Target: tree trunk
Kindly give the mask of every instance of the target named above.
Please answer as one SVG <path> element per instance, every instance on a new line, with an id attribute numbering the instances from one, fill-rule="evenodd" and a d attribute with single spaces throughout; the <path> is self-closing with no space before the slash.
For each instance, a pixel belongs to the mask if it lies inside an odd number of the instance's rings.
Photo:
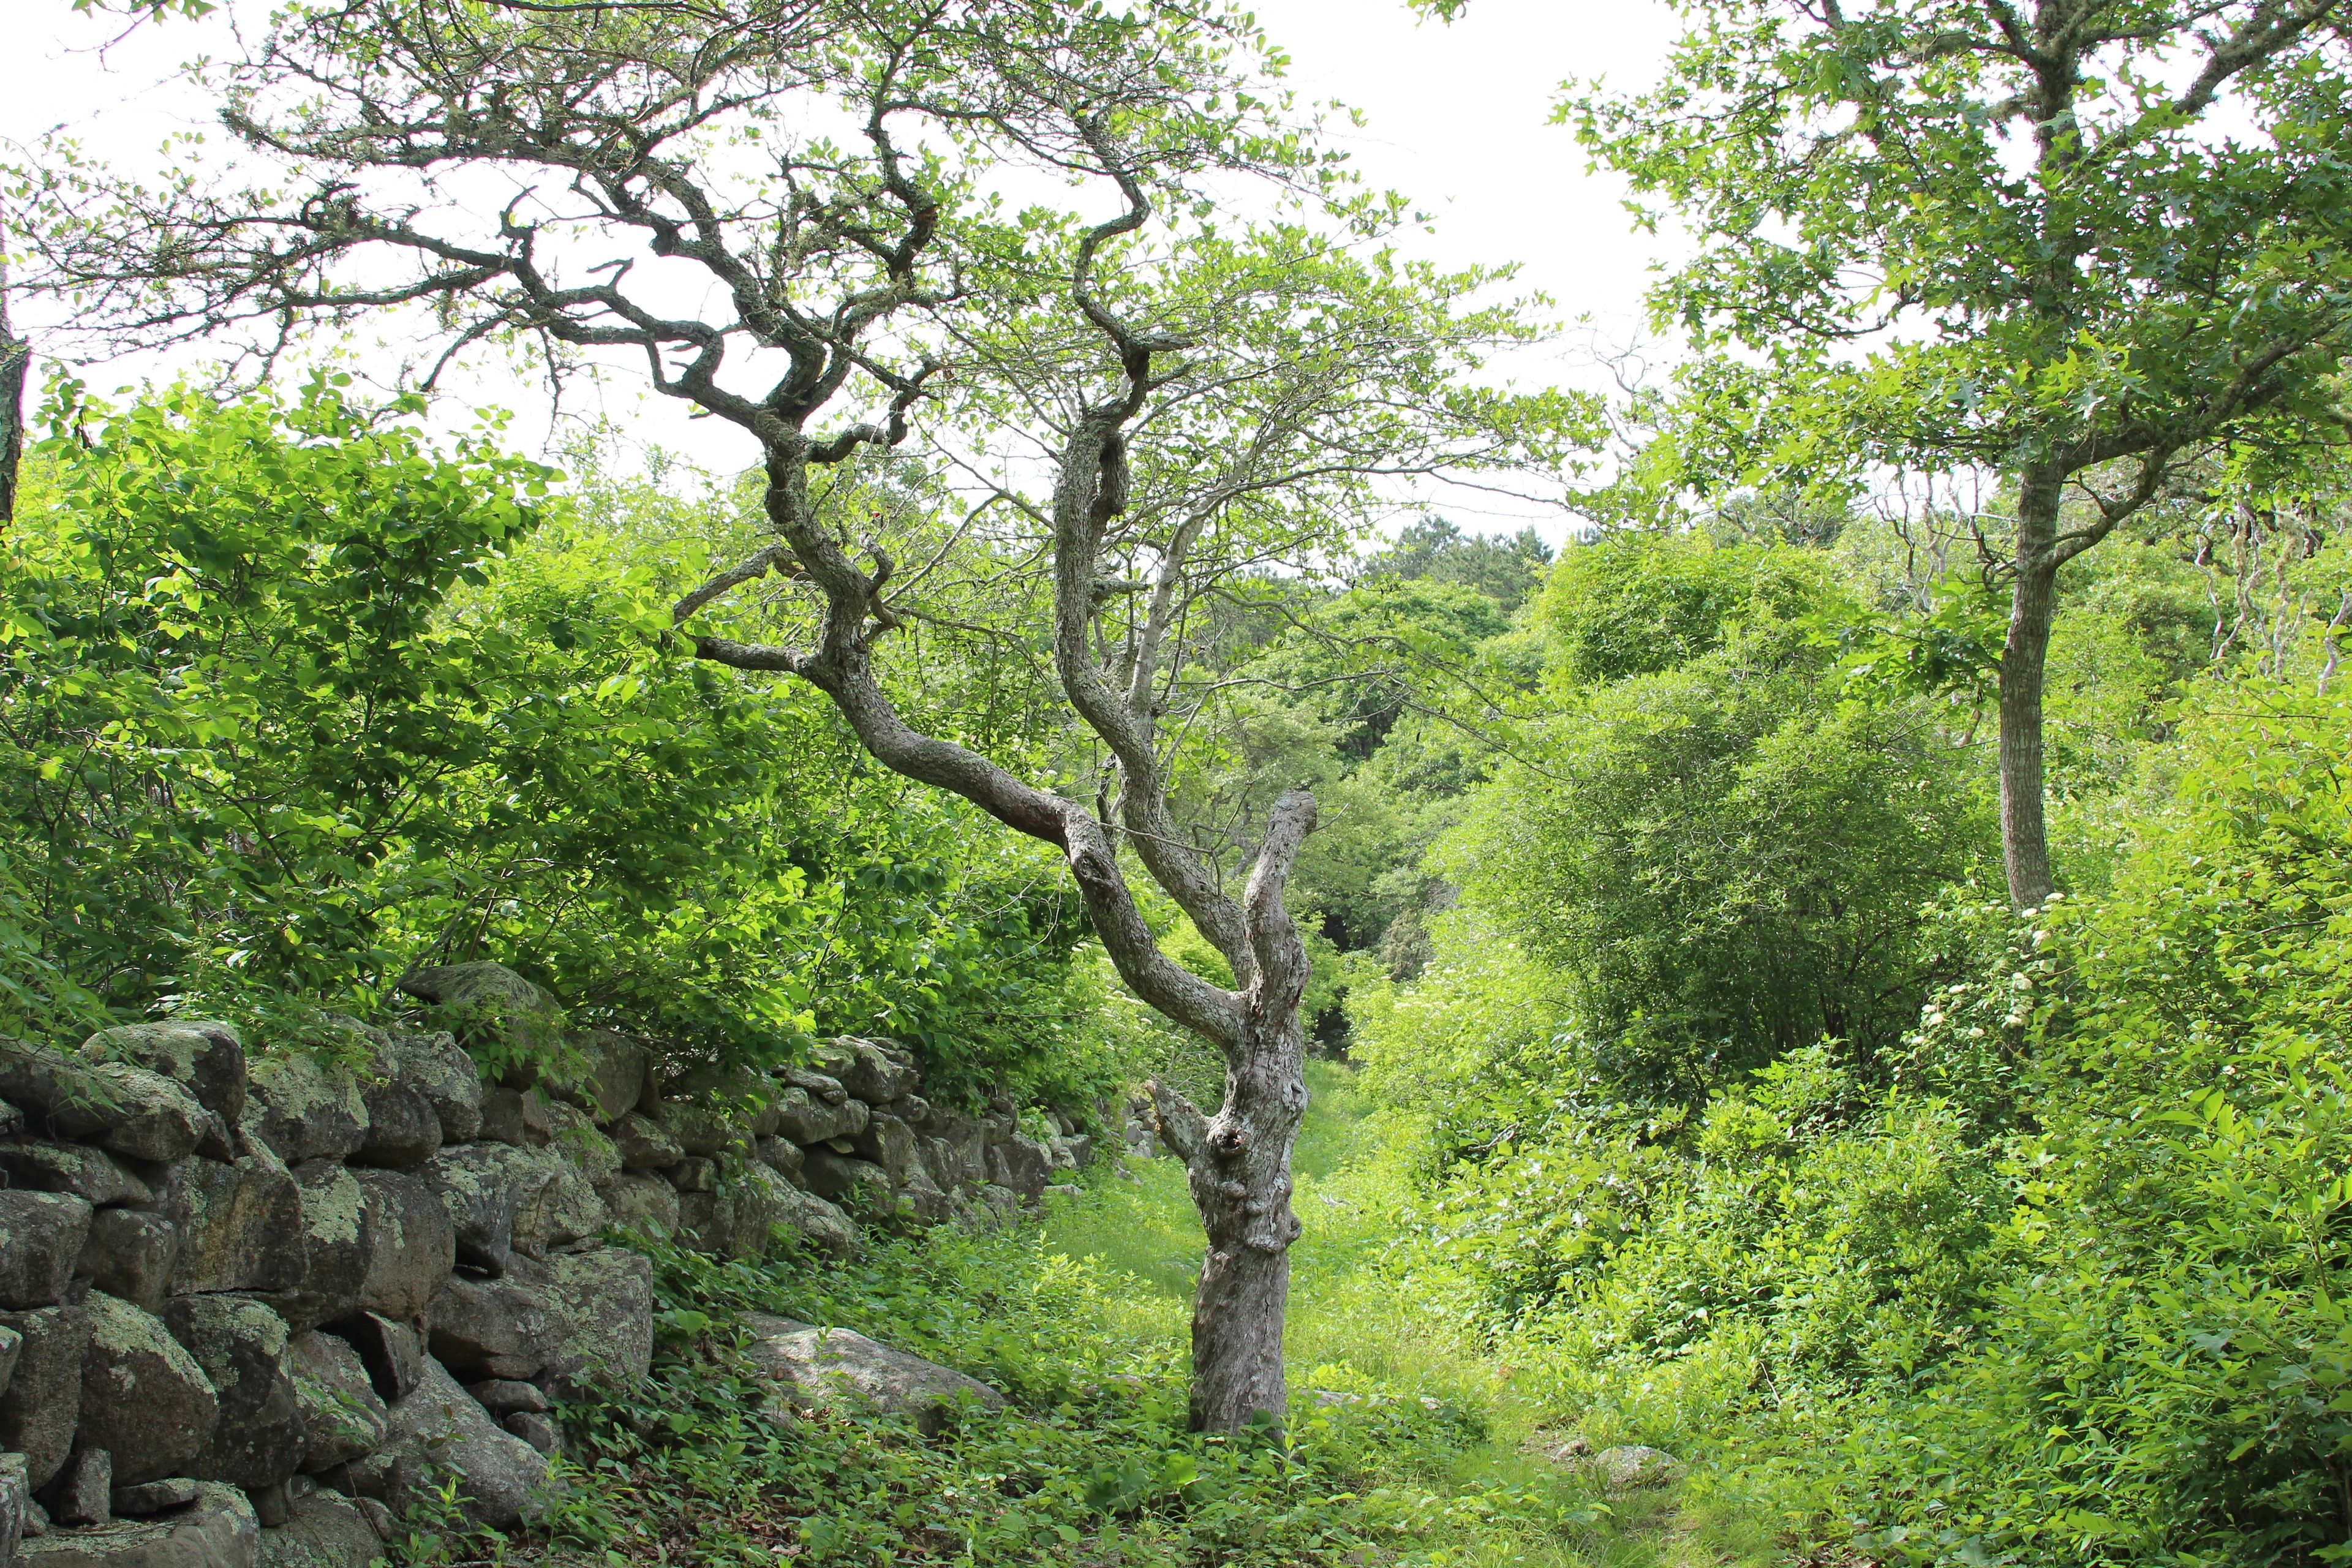
<path id="1" fill-rule="evenodd" d="M 2053 891 L 2044 805 L 2043 699 L 2047 653 L 2055 605 L 2056 541 L 2062 479 L 2055 472 L 2030 469 L 2021 476 L 2011 614 L 2005 640 L 1999 681 L 1999 770 L 2005 871 L 2013 909 L 2039 907 Z"/>
<path id="2" fill-rule="evenodd" d="M 15 517 L 16 494 L 23 444 L 23 395 L 31 356 L 29 342 L 13 336 L 7 316 L 7 279 L 5 259 L 0 259 L 0 525 L 11 523 Z M 5 231 L 0 231 L 0 247 L 5 247 Z"/>
<path id="3" fill-rule="evenodd" d="M 1286 1405 L 1283 1350 L 1288 1273 L 1288 1248 L 1302 1228 L 1291 1208 L 1291 1153 L 1308 1100 L 1303 1079 L 1304 1031 L 1295 998 L 1278 1017 L 1252 1017 L 1239 1068 L 1229 1073 L 1224 1103 L 1216 1118 L 1176 1141 L 1207 1238 L 1192 1322 L 1193 1373 L 1190 1418 L 1195 1431 L 1233 1431 L 1263 1412 L 1280 1421 Z M 1160 1085 L 1152 1088 L 1164 1126 L 1171 1120 Z"/>

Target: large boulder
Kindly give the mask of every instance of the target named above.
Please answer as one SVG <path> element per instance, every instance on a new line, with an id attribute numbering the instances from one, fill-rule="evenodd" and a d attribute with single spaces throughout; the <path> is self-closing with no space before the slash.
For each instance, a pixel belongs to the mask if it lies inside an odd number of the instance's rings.
<path id="1" fill-rule="evenodd" d="M 427 1181 L 416 1173 L 365 1169 L 353 1173 L 364 1197 L 362 1231 L 362 1266 L 356 1306 L 394 1320 L 411 1319 L 421 1313 L 452 1271 L 457 1260 L 457 1234 L 448 1211 Z"/>
<path id="2" fill-rule="evenodd" d="M 384 1546 L 358 1504 L 331 1491 L 318 1491 L 292 1500 L 285 1524 L 260 1531 L 257 1551 L 258 1568 L 367 1568 L 384 1555 Z"/>
<path id="3" fill-rule="evenodd" d="M 551 1303 L 555 1294 L 553 1276 L 546 1266 L 519 1256 L 505 1276 L 478 1281 L 453 1276 L 428 1306 L 426 1316 L 430 1356 L 467 1379 L 534 1380 L 557 1359 L 558 1332 Z"/>
<path id="4" fill-rule="evenodd" d="M 937 1435 L 961 1405 L 998 1412 L 1007 1407 L 1005 1396 L 985 1384 L 953 1370 L 843 1329 L 819 1327 L 790 1320 L 751 1313 L 741 1320 L 752 1336 L 747 1349 L 751 1363 L 776 1384 L 782 1399 L 801 1411 L 815 1410 L 847 1402 L 909 1418 L 927 1435 Z"/>
<path id="5" fill-rule="evenodd" d="M 63 1300 L 88 1234 L 92 1210 L 85 1199 L 67 1194 L 0 1190 L 0 1309 L 19 1310 L 52 1305 Z"/>
<path id="6" fill-rule="evenodd" d="M 426 1357 L 419 1330 L 409 1322 L 392 1321 L 373 1312 L 362 1312 L 331 1326 L 329 1331 L 346 1342 L 358 1356 L 378 1396 L 390 1404 L 404 1397 L 420 1384 Z"/>
<path id="7" fill-rule="evenodd" d="M 163 1317 L 173 1334 L 201 1366 L 216 1394 L 218 1414 L 208 1443 L 193 1468 L 179 1472 L 255 1489 L 281 1483 L 296 1473 L 306 1453 L 307 1432 L 289 1352 L 292 1336 L 285 1321 L 266 1303 L 248 1298 L 217 1295 L 174 1299 Z"/>
<path id="8" fill-rule="evenodd" d="M 832 1201 L 857 1218 L 872 1221 L 887 1220 L 897 1214 L 896 1192 L 886 1171 L 875 1163 L 820 1149 L 808 1152 L 803 1181 L 809 1191 Z"/>
<path id="9" fill-rule="evenodd" d="M 357 1152 L 366 1142 L 371 1124 L 360 1075 L 343 1064 L 302 1054 L 286 1054 L 249 1063 L 248 1119 L 265 1142 L 289 1166 L 316 1158 L 345 1159 Z"/>
<path id="10" fill-rule="evenodd" d="M 654 1231 L 665 1236 L 676 1233 L 680 1222 L 680 1199 L 677 1188 L 664 1177 L 649 1174 L 624 1173 L 612 1178 L 597 1189 L 606 1206 L 611 1224 L 639 1233 Z"/>
<path id="11" fill-rule="evenodd" d="M 437 1022 L 454 1033 L 460 1043 L 478 1056 L 502 1063 L 533 1062 L 550 1058 L 558 1045 L 562 1016 L 550 994 L 511 970 L 493 962 L 428 967 L 412 973 L 397 983 L 400 990 L 434 1006 Z"/>
<path id="12" fill-rule="evenodd" d="M 479 1135 L 483 1087 L 473 1059 L 448 1032 L 436 1032 L 420 1035 L 392 1037 L 384 1059 L 389 1075 L 424 1096 L 439 1118 L 444 1144 L 468 1142 Z"/>
<path id="13" fill-rule="evenodd" d="M 427 1357 L 418 1388 L 390 1409 L 390 1437 L 370 1466 L 383 1500 L 397 1510 L 434 1495 L 441 1474 L 455 1474 L 462 1508 L 471 1523 L 503 1531 L 515 1530 L 536 1513 L 533 1493 L 546 1482 L 547 1462 L 530 1444 L 499 1427 L 487 1411 L 436 1362 Z"/>
<path id="14" fill-rule="evenodd" d="M 813 1193 L 788 1187 L 786 1191 L 786 1211 L 780 1223 L 782 1228 L 793 1235 L 804 1248 L 841 1259 L 855 1258 L 861 1251 L 856 1227 L 839 1207 Z"/>
<path id="15" fill-rule="evenodd" d="M 401 1057 L 388 1041 L 375 1052 L 368 1072 L 361 1079 L 361 1093 L 368 1122 L 362 1143 L 350 1157 L 353 1163 L 391 1168 L 410 1168 L 430 1158 L 444 1142 L 444 1129 L 436 1100 L 422 1088 L 400 1076 Z"/>
<path id="16" fill-rule="evenodd" d="M 79 1417 L 91 1322 L 86 1302 L 77 1301 L 22 1311 L 0 1312 L 0 1325 L 20 1336 L 20 1351 L 5 1392 L 0 1394 L 0 1448 L 26 1457 L 30 1486 L 37 1489 L 48 1484 L 69 1453 Z"/>
<path id="17" fill-rule="evenodd" d="M 519 1195 L 511 1242 L 515 1251 L 542 1260 L 560 1248 L 600 1235 L 610 1218 L 589 1172 L 554 1150 L 524 1150 L 507 1148 L 500 1152 L 512 1173 Z"/>
<path id="18" fill-rule="evenodd" d="M 202 1483 L 196 1500 L 181 1510 L 153 1518 L 117 1521 L 97 1529 L 53 1531 L 20 1546 L 16 1568 L 258 1568 L 259 1520 L 242 1489 L 221 1482 Z"/>
<path id="19" fill-rule="evenodd" d="M 178 1160 L 221 1135 L 221 1126 L 188 1089 L 162 1074 L 120 1061 L 93 1061 L 39 1046 L 0 1038 L 0 1097 L 26 1112 L 37 1131 L 62 1141 L 95 1141 L 112 1152 L 157 1163 Z"/>
<path id="20" fill-rule="evenodd" d="M 651 1264 L 643 1255 L 620 1247 L 604 1247 L 559 1256 L 551 1261 L 544 1296 L 550 1331 L 549 1386 L 561 1396 L 588 1383 L 606 1386 L 641 1382 L 649 1373 L 653 1342 Z"/>
<path id="21" fill-rule="evenodd" d="M 817 1098 L 807 1089 L 796 1086 L 786 1089 L 775 1102 L 776 1132 L 798 1144 L 808 1145 L 853 1137 L 864 1130 L 869 1114 L 867 1105 L 855 1098 L 832 1104 Z"/>
<path id="22" fill-rule="evenodd" d="M 552 1141 L 553 1129 L 549 1113 L 554 1102 L 538 1088 L 519 1089 L 509 1086 L 486 1091 L 482 1103 L 480 1138 L 484 1141 L 524 1147 L 541 1147 Z"/>
<path id="23" fill-rule="evenodd" d="M 21 1139 L 0 1141 L 0 1179 L 9 1188 L 69 1194 L 95 1205 L 151 1203 L 153 1194 L 146 1182 L 120 1158 L 89 1145 Z"/>
<path id="24" fill-rule="evenodd" d="M 990 1180 L 1032 1200 L 1040 1196 L 1051 1177 L 1053 1163 L 1051 1152 L 1044 1145 L 1024 1135 L 1016 1135 L 1001 1142 L 990 1145 L 987 1156 Z"/>
<path id="25" fill-rule="evenodd" d="M 295 1335 L 289 1342 L 288 1363 L 293 1379 L 303 1435 L 300 1470 L 316 1474 L 362 1457 L 381 1445 L 388 1429 L 387 1405 L 378 1394 L 362 1360 L 348 1341 L 328 1333 L 315 1331 Z"/>
<path id="26" fill-rule="evenodd" d="M 204 1108 L 220 1116 L 225 1125 L 234 1128 L 240 1120 L 247 1089 L 246 1056 L 236 1028 L 222 1021 L 173 1020 L 119 1026 L 100 1031 L 83 1042 L 79 1054 L 95 1062 L 118 1061 L 162 1074 L 186 1087 Z"/>
<path id="27" fill-rule="evenodd" d="M 113 1457 L 115 1483 L 127 1486 L 187 1474 L 206 1449 L 220 1411 L 217 1394 L 205 1371 L 157 1318 L 128 1303 L 94 1290 L 87 1300 L 90 1338 L 83 1369 L 79 1440 L 83 1447 L 106 1448 Z"/>
<path id="28" fill-rule="evenodd" d="M 484 1142 L 445 1147 L 420 1170 L 424 1180 L 444 1207 L 452 1226 L 456 1261 L 495 1276 L 503 1272 L 511 1255 L 515 1215 L 521 1195 L 500 1152 L 507 1146 Z"/>
<path id="29" fill-rule="evenodd" d="M 31 1521 L 32 1494 L 26 1455 L 15 1453 L 0 1454 L 0 1565 L 14 1568 L 17 1549 Z"/>
<path id="30" fill-rule="evenodd" d="M 369 1258 L 365 1188 L 351 1171 L 333 1160 L 320 1159 L 306 1163 L 295 1171 L 301 1214 L 303 1276 L 291 1289 L 269 1293 L 268 1300 L 297 1333 L 346 1317 L 360 1307 L 362 1288 Z"/>
<path id="31" fill-rule="evenodd" d="M 161 1215 L 118 1207 L 99 1208 L 93 1215 L 76 1270 L 100 1290 L 129 1301 L 152 1313 L 160 1313 L 168 1290 L 178 1253 L 177 1231 L 170 1221 Z"/>
<path id="32" fill-rule="evenodd" d="M 667 1169 L 685 1157 L 685 1151 L 662 1124 L 640 1114 L 631 1113 L 619 1118 L 610 1128 L 610 1135 L 624 1170 L 635 1173 Z"/>
<path id="33" fill-rule="evenodd" d="M 894 1187 L 905 1185 L 911 1173 L 921 1168 L 921 1152 L 915 1130 L 898 1117 L 877 1110 L 871 1114 L 866 1127 L 852 1140 L 856 1155 L 883 1168 Z"/>
<path id="34" fill-rule="evenodd" d="M 241 1156 L 231 1163 L 196 1156 L 172 1168 L 154 1205 L 173 1226 L 178 1241 L 170 1289 L 172 1294 L 289 1290 L 300 1283 L 308 1268 L 302 1243 L 304 1220 L 300 1188 L 285 1165 L 267 1145 L 248 1141 Z"/>
<path id="35" fill-rule="evenodd" d="M 906 1047 L 890 1041 L 844 1037 L 835 1044 L 849 1052 L 851 1062 L 845 1067 L 828 1067 L 827 1070 L 839 1079 L 851 1095 L 874 1106 L 887 1103 L 913 1091 L 920 1076 L 914 1056 Z"/>
<path id="36" fill-rule="evenodd" d="M 647 1100 L 656 1061 L 649 1048 L 614 1031 L 599 1027 L 567 1031 L 561 1065 L 540 1072 L 538 1082 L 551 1093 L 589 1113 L 598 1125 L 609 1125 Z"/>

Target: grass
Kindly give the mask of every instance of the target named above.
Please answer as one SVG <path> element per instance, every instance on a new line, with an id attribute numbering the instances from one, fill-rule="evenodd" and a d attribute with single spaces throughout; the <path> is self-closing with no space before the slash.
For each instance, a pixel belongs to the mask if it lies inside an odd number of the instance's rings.
<path id="1" fill-rule="evenodd" d="M 1381 1267 L 1404 1220 L 1399 1193 L 1381 1160 L 1372 1107 L 1346 1067 L 1318 1060 L 1308 1067 L 1312 1103 L 1294 1156 L 1295 1206 L 1306 1227 L 1292 1253 L 1292 1291 L 1286 1339 L 1294 1410 L 1319 1391 L 1441 1401 L 1469 1412 L 1487 1436 L 1454 1455 L 1428 1500 L 1456 1514 L 1454 1529 L 1435 1532 L 1438 1560 L 1459 1564 L 1527 1564 L 1533 1568 L 1673 1568 L 1777 1562 L 1776 1532 L 1740 1509 L 1686 1487 L 1597 1497 L 1591 1481 L 1541 1455 L 1580 1422 L 1521 1385 L 1518 1368 L 1444 1301 L 1432 1300 Z M 1179 1163 L 1161 1158 L 1129 1162 L 1127 1174 L 1097 1176 L 1085 1196 L 1055 1202 L 1043 1226 L 1046 1250 L 1096 1271 L 1119 1331 L 1141 1339 L 1185 1340 L 1202 1238 Z M 1514 1516 L 1584 1518 L 1570 1529 L 1528 1528 Z M 1478 1499 L 1535 1499 L 1535 1508 L 1475 1507 Z M 1588 1431 L 1596 1447 L 1625 1436 L 1597 1422 Z"/>
<path id="2" fill-rule="evenodd" d="M 532 1560 L 647 1568 L 897 1568 L 924 1563 L 1087 1568 L 1677 1568 L 1778 1561 L 1769 1540 L 1738 1509 L 1706 1503 L 1703 1464 L 1689 1487 L 1607 1495 L 1593 1478 L 1543 1458 L 1538 1435 L 1561 1436 L 1582 1413 L 1557 1409 L 1458 1316 L 1387 1265 L 1406 1211 L 1368 1107 L 1345 1068 L 1320 1063 L 1295 1170 L 1305 1235 L 1296 1248 L 1289 1333 L 1293 1399 L 1288 1426 L 1205 1437 L 1183 1427 L 1191 1290 L 1202 1239 L 1175 1161 L 1097 1167 L 1081 1194 L 1051 1203 L 1042 1223 L 988 1232 L 948 1227 L 877 1244 L 857 1266 L 724 1262 L 652 1244 L 660 1310 L 655 1376 L 646 1384 L 565 1408 L 565 1488 L 534 1536 L 513 1542 L 466 1538 L 437 1522 L 400 1556 L 409 1566 Z M 852 1411 L 782 1423 L 764 1413 L 768 1388 L 744 1357 L 737 1314 L 764 1310 L 856 1330 L 982 1377 L 1012 1397 L 1014 1409 L 926 1438 L 898 1419 Z M 1592 1425 L 1596 1447 L 1625 1435 Z"/>

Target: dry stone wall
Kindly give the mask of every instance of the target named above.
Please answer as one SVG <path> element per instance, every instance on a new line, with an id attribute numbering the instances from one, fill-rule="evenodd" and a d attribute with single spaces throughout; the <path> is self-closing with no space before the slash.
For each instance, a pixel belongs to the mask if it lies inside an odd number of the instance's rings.
<path id="1" fill-rule="evenodd" d="M 838 1039 L 786 1073 L 666 1077 L 656 1053 L 611 1030 L 562 1030 L 551 999 L 499 964 L 425 969 L 402 984 L 456 1030 L 397 1033 L 348 1021 L 345 1051 L 253 1057 L 228 1025 L 180 1021 L 105 1030 L 71 1053 L 0 1039 L 0 1568 L 357 1568 L 375 1559 L 401 1510 L 454 1469 L 471 1520 L 503 1530 L 523 1522 L 546 1483 L 555 1403 L 592 1381 L 645 1376 L 653 1349 L 650 1263 L 609 1236 L 657 1229 L 713 1255 L 755 1259 L 786 1236 L 821 1255 L 854 1256 L 861 1225 L 991 1218 L 1034 1200 L 1093 1152 L 1066 1114 L 1051 1111 L 1052 1136 L 1029 1137 L 1007 1100 L 972 1115 L 928 1101 L 910 1055 L 887 1041 Z"/>

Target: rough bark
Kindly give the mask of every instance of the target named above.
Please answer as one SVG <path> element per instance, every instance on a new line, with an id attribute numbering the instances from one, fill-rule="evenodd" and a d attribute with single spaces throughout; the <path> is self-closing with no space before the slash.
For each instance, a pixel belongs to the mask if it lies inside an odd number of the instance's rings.
<path id="1" fill-rule="evenodd" d="M 0 526 L 14 521 L 24 436 L 23 394 L 31 359 L 30 343 L 12 334 L 7 313 L 8 283 L 5 255 L 0 255 Z M 0 253 L 5 251 L 5 233 L 0 230 Z"/>
<path id="2" fill-rule="evenodd" d="M 2061 480 L 2053 473 L 2034 471 L 2021 477 L 2011 590 L 2012 606 L 2005 639 L 1999 684 L 1999 772 L 2005 871 L 2012 908 L 2022 910 L 2042 905 L 2053 890 L 2044 813 L 2043 697 L 2047 655 L 2054 609 Z"/>

